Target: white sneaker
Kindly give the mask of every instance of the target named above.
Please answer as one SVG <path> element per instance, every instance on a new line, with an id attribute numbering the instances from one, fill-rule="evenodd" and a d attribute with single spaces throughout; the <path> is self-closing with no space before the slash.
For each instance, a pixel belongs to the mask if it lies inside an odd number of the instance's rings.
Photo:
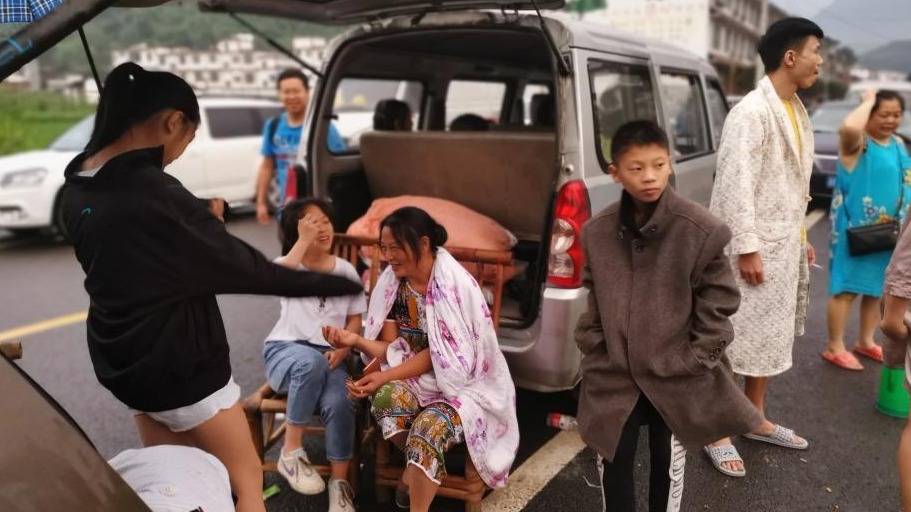
<path id="1" fill-rule="evenodd" d="M 329 489 L 329 512 L 355 512 L 355 508 L 353 502 L 353 491 L 349 483 L 344 480 L 340 480 L 330 479 L 328 487 Z"/>
<path id="2" fill-rule="evenodd" d="M 288 482 L 291 488 L 300 493 L 306 495 L 313 495 L 321 493 L 325 488 L 325 483 L 320 475 L 315 471 L 311 465 L 307 455 L 303 448 L 299 448 L 287 456 L 283 452 L 277 463 L 278 473 L 282 475 Z"/>

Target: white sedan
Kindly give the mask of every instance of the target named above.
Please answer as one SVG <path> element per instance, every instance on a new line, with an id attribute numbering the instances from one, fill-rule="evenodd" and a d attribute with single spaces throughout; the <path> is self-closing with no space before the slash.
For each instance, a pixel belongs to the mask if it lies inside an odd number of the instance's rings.
<path id="1" fill-rule="evenodd" d="M 245 98 L 200 98 L 201 123 L 195 139 L 180 158 L 167 167 L 166 171 L 180 180 L 191 192 L 200 197 L 222 197 L 234 206 L 254 200 L 263 124 L 267 119 L 280 113 L 282 107 L 277 102 Z M 0 157 L 0 229 L 23 232 L 43 228 L 57 228 L 60 224 L 58 205 L 59 192 L 64 182 L 64 168 L 86 146 L 93 127 L 94 116 L 90 115 L 72 127 L 44 150 L 26 152 Z"/>

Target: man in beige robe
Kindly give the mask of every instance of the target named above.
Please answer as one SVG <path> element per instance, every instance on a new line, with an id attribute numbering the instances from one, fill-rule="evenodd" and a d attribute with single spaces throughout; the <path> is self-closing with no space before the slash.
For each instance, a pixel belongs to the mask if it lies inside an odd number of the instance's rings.
<path id="1" fill-rule="evenodd" d="M 742 296 L 741 309 L 731 318 L 736 335 L 728 351 L 734 371 L 746 377 L 745 394 L 765 417 L 765 391 L 769 377 L 782 373 L 791 367 L 794 337 L 802 334 L 808 299 L 808 266 L 816 257 L 806 241 L 803 220 L 806 212 L 814 148 L 812 131 L 807 113 L 795 92 L 810 87 L 816 81 L 822 61 L 819 52 L 822 30 L 812 21 L 801 18 L 786 18 L 771 25 L 760 41 L 758 50 L 767 75 L 730 113 L 726 120 L 721 140 L 717 173 L 710 209 L 732 229 L 733 237 L 727 249 Z M 744 476 L 743 462 L 728 439 L 723 439 L 706 449 L 714 465 L 723 473 L 733 476 Z M 809 444 L 790 430 L 766 420 L 758 430 L 744 437 L 797 449 L 805 449 Z"/>

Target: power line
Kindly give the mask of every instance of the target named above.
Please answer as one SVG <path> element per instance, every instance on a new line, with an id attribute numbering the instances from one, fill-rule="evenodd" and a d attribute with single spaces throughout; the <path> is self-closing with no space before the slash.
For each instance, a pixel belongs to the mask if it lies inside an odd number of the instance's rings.
<path id="1" fill-rule="evenodd" d="M 863 26 L 857 24 L 852 21 L 843 18 L 829 13 L 827 13 L 819 17 L 819 19 L 823 19 L 827 17 L 840 21 L 861 31 L 865 33 L 873 36 L 883 41 L 892 43 L 893 39 L 887 38 Z"/>

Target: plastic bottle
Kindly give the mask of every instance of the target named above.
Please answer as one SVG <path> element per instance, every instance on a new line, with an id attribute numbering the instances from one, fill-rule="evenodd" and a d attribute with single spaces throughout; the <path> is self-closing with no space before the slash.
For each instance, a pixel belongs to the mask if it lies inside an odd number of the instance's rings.
<path id="1" fill-rule="evenodd" d="M 551 413 L 547 415 L 547 425 L 556 428 L 563 430 L 577 430 L 578 428 L 577 419 L 573 416 L 557 413 Z"/>

